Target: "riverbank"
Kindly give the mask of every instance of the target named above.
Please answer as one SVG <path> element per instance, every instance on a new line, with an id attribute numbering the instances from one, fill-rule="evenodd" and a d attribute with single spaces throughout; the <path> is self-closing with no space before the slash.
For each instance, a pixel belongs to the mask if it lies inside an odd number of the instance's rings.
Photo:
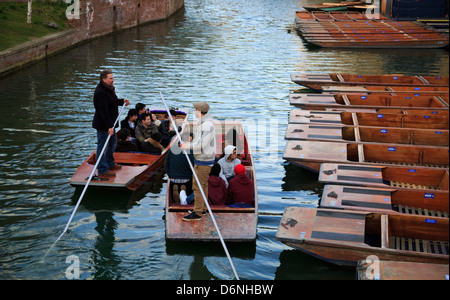
<path id="1" fill-rule="evenodd" d="M 134 0 L 123 3 L 119 0 L 103 1 L 97 1 L 79 0 L 79 6 L 65 4 L 67 7 L 56 6 L 59 10 L 54 13 L 61 15 L 61 10 L 63 10 L 68 22 L 73 28 L 42 36 L 4 50 L 0 52 L 0 77 L 3 77 L 21 68 L 60 52 L 68 49 L 90 40 L 109 34 L 140 25 L 166 19 L 184 7 L 184 0 L 164 0 L 148 1 L 141 4 L 139 0 Z M 13 18 L 12 12 L 16 13 L 16 10 L 23 10 L 23 3 L 10 2 L 3 11 L 5 18 Z M 37 18 L 35 22 L 53 25 L 52 21 L 43 21 Z M 35 14 L 42 14 L 43 9 L 37 8 Z M 8 16 L 6 16 L 6 8 L 8 8 Z M 7 27 L 2 30 L 8 31 Z"/>

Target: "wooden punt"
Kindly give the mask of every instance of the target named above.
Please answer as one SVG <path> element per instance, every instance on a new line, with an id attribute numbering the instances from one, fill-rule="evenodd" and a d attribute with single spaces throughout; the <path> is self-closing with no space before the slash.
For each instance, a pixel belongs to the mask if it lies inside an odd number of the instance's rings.
<path id="1" fill-rule="evenodd" d="M 376 166 L 325 163 L 321 165 L 319 173 L 319 181 L 328 184 L 336 184 L 388 188 L 422 190 L 436 190 L 449 191 L 449 169 L 444 169 L 426 168 L 406 166 Z"/>
<path id="2" fill-rule="evenodd" d="M 386 127 L 411 128 L 436 129 L 441 129 L 448 130 L 449 126 L 449 111 L 430 111 L 426 114 L 420 113 L 412 113 L 416 111 L 401 110 L 397 113 L 358 112 L 344 111 L 340 112 L 330 111 L 311 111 L 299 109 L 294 109 L 290 111 L 289 120 L 289 124 L 323 124 L 340 126 L 347 125 L 358 125 L 363 126 Z"/>
<path id="3" fill-rule="evenodd" d="M 434 86 L 449 87 L 449 77 L 437 76 L 423 76 L 417 75 L 413 76 L 399 75 L 365 75 L 343 74 L 302 74 L 294 73 L 289 76 L 291 76 L 291 80 L 297 84 L 316 90 L 321 91 L 322 86 L 331 86 L 333 85 L 338 86 L 342 85 L 349 86 L 360 86 L 358 85 L 371 86 L 373 85 L 378 86 Z"/>
<path id="4" fill-rule="evenodd" d="M 340 1 L 342 2 L 334 3 L 324 3 L 316 5 L 311 5 L 303 6 L 304 9 L 313 11 L 318 10 L 323 10 L 342 9 L 346 9 L 353 6 L 361 5 L 365 3 L 364 1 Z"/>
<path id="5" fill-rule="evenodd" d="M 325 185 L 320 203 L 320 208 L 325 208 L 377 212 L 392 214 L 404 214 L 419 215 L 448 218 L 449 210 L 449 191 L 438 191 L 386 188 L 362 187 L 335 185 Z"/>
<path id="6" fill-rule="evenodd" d="M 418 86 L 410 86 L 406 87 L 400 86 L 364 86 L 322 86 L 321 92 L 331 94 L 349 94 L 353 93 L 360 94 L 385 94 L 407 96 L 439 96 L 443 98 L 448 105 L 449 91 L 449 87 Z"/>
<path id="7" fill-rule="evenodd" d="M 401 95 L 371 94 L 370 95 L 342 94 L 335 95 L 331 94 L 312 94 L 294 93 L 290 95 L 290 104 L 296 107 L 308 110 L 353 109 L 351 110 L 362 109 L 374 110 L 380 108 L 392 110 L 402 110 L 406 109 L 411 110 L 422 110 L 427 109 L 435 111 L 442 110 L 449 110 L 448 105 L 444 99 L 447 97 L 433 96 L 420 96 Z"/>
<path id="8" fill-rule="evenodd" d="M 397 261 L 383 261 L 367 259 L 364 259 L 359 261 L 356 268 L 357 270 L 357 279 L 360 280 L 449 280 L 449 264 L 441 264 L 421 263 Z"/>
<path id="9" fill-rule="evenodd" d="M 209 205 L 212 211 L 224 240 L 232 242 L 247 242 L 254 241 L 256 237 L 258 213 L 258 200 L 255 168 L 253 158 L 246 134 L 240 121 L 223 121 L 215 123 L 216 129 L 216 135 L 217 153 L 222 153 L 222 147 L 228 133 L 233 131 L 237 132 L 235 144 L 243 146 L 237 146 L 237 153 L 240 154 L 241 163 L 245 166 L 248 176 L 254 181 L 255 199 L 255 208 L 235 208 L 224 205 Z M 166 195 L 166 239 L 173 240 L 187 241 L 191 240 L 200 241 L 219 241 L 219 237 L 209 213 L 206 213 L 200 221 L 187 222 L 182 220 L 182 217 L 188 214 L 188 210 L 193 209 L 193 205 L 174 204 L 168 188 Z"/>
<path id="10" fill-rule="evenodd" d="M 316 13 L 296 12 L 295 23 L 298 31 L 304 40 L 312 44 L 321 47 L 344 48 L 440 48 L 448 46 L 449 42 L 449 37 L 432 28 L 416 22 L 406 21 L 394 21 L 387 19 L 370 20 L 362 18 L 359 19 L 343 14 L 335 16 L 329 13 Z"/>
<path id="11" fill-rule="evenodd" d="M 386 127 L 377 127 L 346 125 L 306 124 L 288 124 L 285 135 L 285 140 L 331 141 L 349 143 L 363 143 L 394 144 L 421 145 L 449 147 L 449 131 L 440 129 L 439 130 L 431 129 L 404 128 Z"/>
<path id="12" fill-rule="evenodd" d="M 422 146 L 402 145 L 376 144 L 341 143 L 337 142 L 308 141 L 287 141 L 283 158 L 294 164 L 319 173 L 321 163 L 357 164 L 372 165 L 401 165 L 419 167 L 439 168 L 444 169 L 449 168 L 449 147 L 443 147 Z"/>
<path id="13" fill-rule="evenodd" d="M 289 246 L 326 261 L 340 265 L 346 265 L 355 266 L 359 260 L 365 259 L 371 255 L 377 256 L 379 260 L 400 261 L 441 264 L 448 264 L 449 256 L 448 244 L 449 240 L 449 219 L 427 216 L 396 214 L 388 214 L 369 212 L 300 207 L 287 207 L 284 213 L 276 235 L 276 239 Z"/>
<path id="14" fill-rule="evenodd" d="M 154 175 L 164 163 L 167 152 L 176 140 L 175 138 L 165 150 L 159 155 L 150 154 L 141 152 L 114 152 L 115 163 L 121 165 L 121 169 L 112 171 L 116 173 L 115 177 L 102 178 L 94 176 L 88 186 L 97 187 L 135 190 Z M 84 187 L 96 163 L 96 150 L 94 150 L 78 168 L 70 180 L 70 185 L 77 187 Z M 181 126 L 187 120 L 188 116 L 189 110 L 176 110 L 175 121 Z M 153 109 L 152 112 L 160 119 L 162 119 L 166 111 L 159 109 Z"/>

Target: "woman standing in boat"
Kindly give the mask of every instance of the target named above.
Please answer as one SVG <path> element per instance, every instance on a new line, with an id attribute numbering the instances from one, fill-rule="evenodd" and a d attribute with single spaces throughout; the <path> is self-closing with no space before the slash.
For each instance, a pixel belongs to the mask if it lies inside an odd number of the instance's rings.
<path id="1" fill-rule="evenodd" d="M 114 125 L 115 121 L 118 117 L 118 106 L 129 105 L 129 100 L 125 99 L 119 99 L 115 92 L 113 73 L 109 70 L 101 71 L 100 77 L 100 81 L 95 90 L 93 99 L 95 110 L 95 112 L 91 126 L 97 130 L 97 154 L 100 154 L 108 137 L 108 133 L 111 136 L 104 153 L 97 167 L 99 177 L 114 177 L 115 173 L 110 170 L 121 169 L 120 165 L 115 164 L 113 155 L 117 142 Z"/>

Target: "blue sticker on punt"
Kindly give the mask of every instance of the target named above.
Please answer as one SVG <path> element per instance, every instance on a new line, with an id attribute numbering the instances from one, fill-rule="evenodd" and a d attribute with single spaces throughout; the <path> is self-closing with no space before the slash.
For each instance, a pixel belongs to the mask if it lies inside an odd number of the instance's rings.
<path id="1" fill-rule="evenodd" d="M 396 147 L 388 147 L 388 151 L 396 151 Z"/>
<path id="2" fill-rule="evenodd" d="M 436 220 L 430 219 L 426 219 L 425 222 L 428 223 L 435 224 L 438 222 Z"/>

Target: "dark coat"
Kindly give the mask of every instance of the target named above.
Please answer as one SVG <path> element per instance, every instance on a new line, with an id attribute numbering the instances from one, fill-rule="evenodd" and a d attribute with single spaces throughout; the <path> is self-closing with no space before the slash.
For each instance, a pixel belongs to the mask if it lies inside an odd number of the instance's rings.
<path id="1" fill-rule="evenodd" d="M 185 155 L 176 143 L 170 148 L 166 157 L 165 164 L 165 170 L 170 179 L 192 179 L 192 171 L 187 160 Z M 194 157 L 191 149 L 188 155 L 192 165 L 194 164 Z"/>
<path id="2" fill-rule="evenodd" d="M 94 117 L 92 123 L 92 127 L 100 131 L 108 131 L 108 129 L 113 127 L 114 123 L 118 116 L 118 106 L 123 105 L 125 99 L 118 99 L 115 93 L 110 90 L 106 88 L 101 81 L 97 86 L 95 90 L 93 99 L 94 103 L 95 111 Z M 118 125 L 116 123 L 116 128 Z"/>
<path id="3" fill-rule="evenodd" d="M 249 204 L 253 206 L 255 205 L 254 196 L 254 187 L 253 180 L 249 179 L 245 173 L 241 175 L 236 175 L 229 183 L 227 193 L 227 204 L 240 203 L 245 203 Z"/>
<path id="4" fill-rule="evenodd" d="M 213 205 L 224 205 L 226 204 L 227 196 L 227 190 L 225 181 L 220 177 L 216 176 L 210 175 L 208 179 L 208 202 Z"/>

